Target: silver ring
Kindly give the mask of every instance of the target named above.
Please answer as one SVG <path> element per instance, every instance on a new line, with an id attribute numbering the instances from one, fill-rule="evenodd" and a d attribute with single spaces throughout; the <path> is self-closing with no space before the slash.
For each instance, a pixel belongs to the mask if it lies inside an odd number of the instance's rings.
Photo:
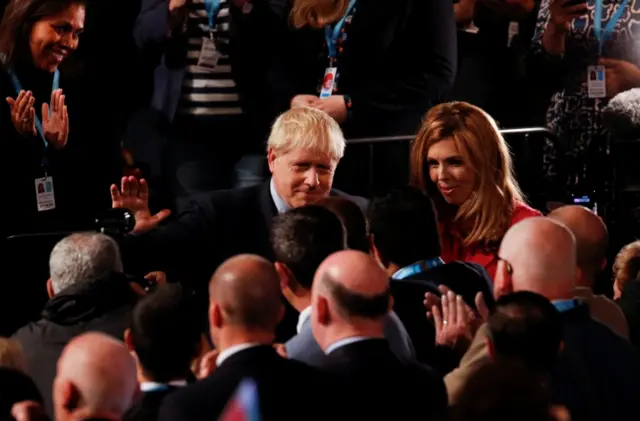
<path id="1" fill-rule="evenodd" d="M 443 320 L 443 325 L 447 325 L 448 321 L 447 323 L 447 320 Z"/>

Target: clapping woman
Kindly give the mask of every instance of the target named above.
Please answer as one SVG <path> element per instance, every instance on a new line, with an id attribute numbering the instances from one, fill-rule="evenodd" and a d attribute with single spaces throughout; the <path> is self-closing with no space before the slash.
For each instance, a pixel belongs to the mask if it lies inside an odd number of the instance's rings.
<path id="1" fill-rule="evenodd" d="M 69 180 L 75 177 L 69 169 L 70 159 L 66 152 L 69 135 L 70 121 L 65 92 L 65 80 L 58 67 L 77 49 L 85 18 L 85 5 L 83 0 L 12 0 L 5 11 L 0 28 L 0 95 L 7 99 L 0 104 L 0 136 L 2 140 L 3 156 L 2 165 L 4 222 L 0 226 L 2 237 L 13 234 L 29 232 L 49 231 L 68 227 L 62 221 L 70 218 L 67 212 L 72 206 L 66 198 L 82 196 L 71 190 Z"/>

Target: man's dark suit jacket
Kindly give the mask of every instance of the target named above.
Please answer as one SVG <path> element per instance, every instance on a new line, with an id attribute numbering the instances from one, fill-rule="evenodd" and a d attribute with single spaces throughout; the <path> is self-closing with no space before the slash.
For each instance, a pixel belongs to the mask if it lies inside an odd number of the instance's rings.
<path id="1" fill-rule="evenodd" d="M 401 420 L 405 421 L 416 420 L 443 420 L 447 405 L 447 394 L 443 380 L 428 367 L 416 362 L 398 360 L 391 352 L 388 342 L 384 339 L 367 339 L 343 346 L 331 352 L 323 368 L 337 376 L 344 390 L 348 391 L 349 407 L 344 410 L 350 413 L 352 419 Z"/>
<path id="2" fill-rule="evenodd" d="M 450 262 L 413 275 L 402 280 L 392 279 L 390 283 L 392 295 L 394 299 L 394 310 L 404 325 L 414 345 L 417 360 L 435 368 L 443 376 L 458 365 L 459 357 L 448 348 L 440 348 L 435 346 L 435 330 L 433 325 L 425 316 L 426 310 L 423 303 L 425 293 L 430 292 L 440 296 L 438 286 L 444 285 L 463 297 L 466 303 L 475 309 L 475 297 L 478 292 L 482 292 L 490 309 L 494 303 L 491 280 L 483 267 L 475 263 L 459 262 Z"/>
<path id="3" fill-rule="evenodd" d="M 270 181 L 260 185 L 247 188 L 218 191 L 198 196 L 176 219 L 143 235 L 126 237 L 122 245 L 123 256 L 128 273 L 142 275 L 154 270 L 164 270 L 169 277 L 192 285 L 202 300 L 206 302 L 208 281 L 219 264 L 228 258 L 240 254 L 252 253 L 273 260 L 273 253 L 270 241 L 270 231 L 272 220 L 278 213 L 270 192 Z M 288 337 L 279 336 L 278 340 L 284 341 L 295 334 L 296 315 L 290 312 L 284 321 L 290 331 Z M 349 198 L 363 208 L 368 204 L 365 199 L 348 195 L 333 189 L 331 195 Z"/>
<path id="4" fill-rule="evenodd" d="M 328 394 L 333 390 L 331 377 L 318 370 L 297 361 L 285 359 L 278 355 L 271 346 L 263 345 L 243 350 L 232 355 L 219 366 L 214 373 L 207 378 L 176 391 L 165 398 L 160 408 L 158 421 L 217 420 L 241 381 L 245 379 L 251 379 L 256 382 L 262 421 L 281 420 L 322 420 L 329 419 L 330 409 L 334 404 Z"/>
<path id="5" fill-rule="evenodd" d="M 179 389 L 179 387 L 169 385 L 167 389 L 154 391 L 144 392 L 140 398 L 127 410 L 123 416 L 123 421 L 157 421 L 159 409 L 165 397 L 175 390 Z"/>

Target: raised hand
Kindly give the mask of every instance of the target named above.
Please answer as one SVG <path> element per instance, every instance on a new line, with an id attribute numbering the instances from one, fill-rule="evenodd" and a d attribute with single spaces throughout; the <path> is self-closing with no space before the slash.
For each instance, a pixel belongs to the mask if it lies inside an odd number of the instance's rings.
<path id="1" fill-rule="evenodd" d="M 169 3 L 169 10 L 170 12 L 174 12 L 184 8 L 186 6 L 190 3 L 190 0 L 170 0 Z"/>
<path id="2" fill-rule="evenodd" d="M 573 19 L 584 16 L 587 12 L 587 4 L 586 0 L 584 2 L 576 3 L 575 0 L 551 0 L 549 7 L 550 19 L 548 23 L 556 28 L 560 28 L 567 30 L 570 28 L 570 24 Z"/>
<path id="3" fill-rule="evenodd" d="M 69 131 L 69 121 L 67 108 L 65 104 L 65 97 L 61 89 L 56 89 L 51 96 L 51 106 L 43 102 L 42 109 L 42 127 L 45 138 L 50 145 L 57 149 L 62 149 L 67 143 Z"/>
<path id="4" fill-rule="evenodd" d="M 134 177 L 131 176 L 127 177 L 123 177 L 121 181 L 121 190 L 115 184 L 111 186 L 110 190 L 113 208 L 123 208 L 128 209 L 133 212 L 135 220 L 135 226 L 133 230 L 134 233 L 142 233 L 147 232 L 156 227 L 159 223 L 167 218 L 171 214 L 170 210 L 165 209 L 155 214 L 151 214 L 148 204 L 149 195 L 148 186 L 144 178 L 139 181 Z"/>
<path id="5" fill-rule="evenodd" d="M 17 132 L 24 137 L 35 136 L 38 134 L 35 125 L 35 111 L 34 107 L 35 99 L 30 91 L 20 91 L 16 99 L 9 97 L 6 98 L 8 105 L 9 103 L 12 122 Z"/>
<path id="6" fill-rule="evenodd" d="M 469 318 L 468 309 L 461 296 L 454 294 L 451 290 L 447 294 L 443 294 L 441 301 L 441 309 L 437 306 L 432 306 L 432 311 L 436 332 L 436 344 L 459 349 L 464 352 L 467 349 L 473 338 L 473 334 Z"/>

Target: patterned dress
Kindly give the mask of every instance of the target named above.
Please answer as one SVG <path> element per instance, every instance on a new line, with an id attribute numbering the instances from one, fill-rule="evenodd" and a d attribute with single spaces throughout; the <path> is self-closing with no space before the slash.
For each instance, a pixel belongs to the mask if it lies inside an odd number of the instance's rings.
<path id="1" fill-rule="evenodd" d="M 533 41 L 534 55 L 544 60 L 548 72 L 545 72 L 549 83 L 559 82 L 547 113 L 547 126 L 565 142 L 571 172 L 582 171 L 583 166 L 595 166 L 603 153 L 608 153 L 609 138 L 602 124 L 601 112 L 607 103 L 606 99 L 588 99 L 586 83 L 588 66 L 598 64 L 599 57 L 623 60 L 630 62 L 640 67 L 640 0 L 629 0 L 626 8 L 608 40 L 604 44 L 601 57 L 599 51 L 599 43 L 594 33 L 594 0 L 588 0 L 588 14 L 583 18 L 573 20 L 566 41 L 565 53 L 563 57 L 554 57 L 547 54 L 542 47 L 542 36 L 547 23 L 550 18 L 549 0 L 542 0 Z M 549 142 L 545 147 L 544 158 L 545 170 L 548 177 L 553 177 L 557 174 L 556 161 L 556 150 Z M 603 30 L 623 0 L 603 0 L 602 26 Z"/>

